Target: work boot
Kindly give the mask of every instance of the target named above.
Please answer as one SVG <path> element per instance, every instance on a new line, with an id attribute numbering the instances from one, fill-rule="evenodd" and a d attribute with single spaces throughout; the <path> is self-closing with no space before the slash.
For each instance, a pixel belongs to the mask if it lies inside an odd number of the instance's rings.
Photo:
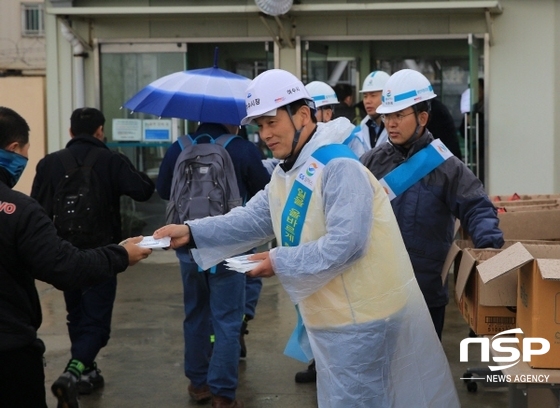
<path id="1" fill-rule="evenodd" d="M 200 387 L 196 387 L 191 384 L 189 384 L 188 388 L 188 392 L 191 398 L 195 401 L 200 404 L 207 402 L 212 398 L 212 394 L 211 393 L 208 385 L 204 385 Z"/>
<path id="2" fill-rule="evenodd" d="M 104 386 L 104 379 L 102 375 L 101 377 L 100 371 L 97 367 L 96 363 L 94 362 L 91 367 L 86 368 L 82 374 L 79 381 L 77 385 L 79 393 L 83 395 L 90 394 L 95 390 L 100 388 Z"/>
<path id="3" fill-rule="evenodd" d="M 52 384 L 51 389 L 54 395 L 58 401 L 57 408 L 79 408 L 77 382 L 77 377 L 69 371 L 66 371 Z"/>
<path id="4" fill-rule="evenodd" d="M 295 382 L 298 383 L 305 383 L 316 382 L 316 373 L 315 360 L 313 360 L 306 370 L 302 371 L 296 373 L 295 378 Z"/>
<path id="5" fill-rule="evenodd" d="M 247 329 L 248 321 L 251 319 L 249 319 L 245 316 L 244 316 L 241 327 L 239 340 L 240 346 L 240 356 L 241 358 L 245 358 L 247 354 L 247 350 L 244 338 L 245 334 L 249 334 L 249 331 Z"/>
<path id="6" fill-rule="evenodd" d="M 222 396 L 212 395 L 212 408 L 244 408 L 244 404 L 240 401 L 236 399 L 233 400 L 229 398 Z"/>

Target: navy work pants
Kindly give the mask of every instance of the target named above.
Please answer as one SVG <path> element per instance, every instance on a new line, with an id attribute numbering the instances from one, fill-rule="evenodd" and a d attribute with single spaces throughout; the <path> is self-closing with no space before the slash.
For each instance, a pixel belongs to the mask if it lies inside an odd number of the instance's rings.
<path id="1" fill-rule="evenodd" d="M 222 263 L 217 266 L 215 273 L 208 271 L 199 272 L 197 264 L 180 261 L 183 284 L 185 317 L 183 326 L 185 345 L 184 366 L 185 374 L 196 388 L 207 384 L 210 388 L 212 394 L 234 399 L 238 382 L 238 369 L 240 353 L 239 337 L 245 306 L 245 275 L 234 271 L 227 270 Z M 210 339 L 211 334 L 215 334 L 215 341 L 212 349 Z"/>
<path id="2" fill-rule="evenodd" d="M 90 287 L 64 292 L 67 312 L 68 328 L 71 344 L 71 357 L 80 361 L 87 367 L 91 366 L 100 350 L 107 345 L 110 335 L 112 314 L 116 293 L 117 279 L 114 277 Z"/>

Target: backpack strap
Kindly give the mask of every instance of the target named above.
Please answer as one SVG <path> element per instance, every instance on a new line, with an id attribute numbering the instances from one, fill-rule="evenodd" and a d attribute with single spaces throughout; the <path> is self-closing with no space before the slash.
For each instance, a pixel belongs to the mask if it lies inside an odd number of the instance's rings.
<path id="1" fill-rule="evenodd" d="M 203 138 L 207 138 L 209 139 L 209 143 L 215 143 L 215 140 L 211 135 L 207 134 L 201 134 L 192 139 L 192 144 L 197 144 L 199 140 Z"/>
<path id="2" fill-rule="evenodd" d="M 98 147 L 91 149 L 86 156 L 84 160 L 83 166 L 86 167 L 93 167 L 99 156 L 103 150 L 102 148 L 96 148 Z"/>
<path id="3" fill-rule="evenodd" d="M 65 174 L 69 173 L 73 170 L 79 167 L 79 165 L 75 157 L 72 153 L 69 148 L 64 148 L 56 153 L 62 162 L 63 165 L 65 170 Z"/>
<path id="4" fill-rule="evenodd" d="M 187 147 L 195 143 L 194 142 L 190 135 L 186 134 L 179 137 L 178 140 L 177 140 L 181 149 L 182 150 L 183 150 Z"/>
<path id="5" fill-rule="evenodd" d="M 228 144 L 233 140 L 240 137 L 236 135 L 230 135 L 224 134 L 215 139 L 215 143 L 219 144 L 221 146 L 225 149 Z"/>
<path id="6" fill-rule="evenodd" d="M 84 163 L 80 165 L 80 164 L 70 149 L 65 148 L 57 152 L 58 157 L 60 158 L 64 167 L 66 174 L 77 168 L 81 166 L 88 167 L 92 167 L 101 153 L 102 148 L 94 148 L 89 151 L 84 160 Z"/>
<path id="7" fill-rule="evenodd" d="M 240 136 L 231 134 L 233 135 L 224 134 L 215 139 L 215 143 L 221 146 L 225 149 L 231 141 L 237 138 L 240 138 Z M 245 205 L 247 201 L 247 197 L 245 196 L 240 198 L 242 198 L 242 206 L 246 206 Z"/>

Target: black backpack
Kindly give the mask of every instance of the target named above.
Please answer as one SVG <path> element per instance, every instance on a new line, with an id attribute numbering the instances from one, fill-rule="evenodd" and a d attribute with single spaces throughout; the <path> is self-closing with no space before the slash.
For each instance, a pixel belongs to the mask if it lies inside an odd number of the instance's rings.
<path id="1" fill-rule="evenodd" d="M 65 148 L 56 153 L 64 165 L 65 175 L 56 187 L 53 199 L 53 221 L 59 236 L 76 246 L 83 249 L 96 247 L 108 244 L 113 242 L 111 216 L 112 211 L 106 198 L 107 192 L 102 190 L 99 178 L 92 168 L 102 150 L 101 148 L 94 148 L 90 150 L 84 160 L 83 164 L 79 164 L 69 149 Z"/>
<path id="2" fill-rule="evenodd" d="M 174 168 L 170 198 L 166 212 L 166 222 L 179 224 L 185 221 L 210 216 L 225 214 L 233 208 L 242 204 L 233 164 L 230 156 L 225 148 L 230 141 L 237 137 L 233 135 L 223 135 L 215 139 L 205 133 L 193 139 L 188 135 L 181 136 L 178 141 L 182 151 L 178 157 Z M 210 138 L 210 143 L 197 143 L 203 138 Z"/>

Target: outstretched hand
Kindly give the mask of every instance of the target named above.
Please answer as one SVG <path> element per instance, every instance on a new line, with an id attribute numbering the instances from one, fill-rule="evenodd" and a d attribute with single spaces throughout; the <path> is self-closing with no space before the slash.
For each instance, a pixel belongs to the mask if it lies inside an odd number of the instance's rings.
<path id="1" fill-rule="evenodd" d="M 171 237 L 170 247 L 174 249 L 181 247 L 189 243 L 191 235 L 190 234 L 190 229 L 187 225 L 177 224 L 170 224 L 157 229 L 153 234 L 154 239 L 160 239 L 164 237 Z"/>
<path id="2" fill-rule="evenodd" d="M 141 260 L 146 258 L 152 253 L 152 249 L 143 247 L 136 245 L 144 238 L 141 236 L 137 236 L 126 239 L 119 244 L 127 250 L 129 261 L 129 267 L 135 264 Z"/>
<path id="3" fill-rule="evenodd" d="M 265 252 L 257 253 L 250 256 L 247 259 L 255 261 L 261 260 L 261 262 L 253 269 L 247 273 L 248 276 L 253 277 L 270 277 L 275 275 L 270 259 L 269 252 L 267 251 Z"/>

